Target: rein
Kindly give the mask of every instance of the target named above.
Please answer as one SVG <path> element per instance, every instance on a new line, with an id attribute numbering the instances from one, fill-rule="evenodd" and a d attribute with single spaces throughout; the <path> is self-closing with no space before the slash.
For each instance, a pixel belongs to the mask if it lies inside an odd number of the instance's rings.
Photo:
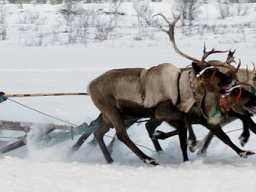
<path id="1" fill-rule="evenodd" d="M 216 72 L 216 69 L 214 67 L 214 71 L 210 79 L 209 84 L 209 88 L 211 84 L 214 76 Z"/>
<path id="2" fill-rule="evenodd" d="M 10 97 L 27 97 L 42 96 L 59 96 L 74 95 L 89 95 L 86 93 L 40 93 L 38 94 L 4 94 L 3 96 L 7 98 Z"/>
<path id="3" fill-rule="evenodd" d="M 240 86 L 239 91 L 239 93 L 235 101 L 235 103 L 237 103 L 241 97 L 242 93 L 242 88 Z"/>

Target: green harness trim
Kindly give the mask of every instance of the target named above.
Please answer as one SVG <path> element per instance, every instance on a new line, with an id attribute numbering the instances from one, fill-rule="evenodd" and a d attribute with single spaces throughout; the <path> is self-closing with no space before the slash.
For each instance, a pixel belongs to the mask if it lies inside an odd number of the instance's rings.
<path id="1" fill-rule="evenodd" d="M 214 98 L 216 107 L 216 111 L 211 115 L 211 118 L 215 118 L 216 115 L 220 113 L 221 115 L 222 113 L 220 109 L 220 107 L 218 103 L 217 95 L 215 93 Z"/>

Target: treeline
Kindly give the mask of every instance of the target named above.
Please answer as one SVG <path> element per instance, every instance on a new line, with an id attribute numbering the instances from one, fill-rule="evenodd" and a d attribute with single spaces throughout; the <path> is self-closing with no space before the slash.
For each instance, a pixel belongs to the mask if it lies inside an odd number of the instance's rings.
<path id="1" fill-rule="evenodd" d="M 48 4 L 46 3 L 55 4 L 61 4 L 67 2 L 67 0 L 9 0 L 6 2 L 8 2 L 12 4 L 33 4 L 31 3 L 36 4 Z M 109 3 L 118 2 L 116 1 L 121 2 L 133 2 L 136 0 L 68 0 L 69 1 L 75 2 L 90 3 L 102 3 L 111 2 Z M 149 2 L 160 2 L 163 0 L 152 0 Z"/>
<path id="2" fill-rule="evenodd" d="M 6 1 L 12 4 L 48 4 L 46 3 L 55 4 L 61 4 L 67 2 L 67 0 L 11 0 Z M 136 0 L 68 0 L 69 1 L 77 2 L 90 3 L 97 3 L 114 2 L 133 2 Z M 256 3 L 256 0 L 219 0 L 220 2 L 224 4 L 231 3 Z M 187 3 L 193 3 L 198 2 L 205 3 L 209 2 L 209 0 L 180 0 Z M 160 2 L 163 0 L 149 0 L 149 2 Z"/>

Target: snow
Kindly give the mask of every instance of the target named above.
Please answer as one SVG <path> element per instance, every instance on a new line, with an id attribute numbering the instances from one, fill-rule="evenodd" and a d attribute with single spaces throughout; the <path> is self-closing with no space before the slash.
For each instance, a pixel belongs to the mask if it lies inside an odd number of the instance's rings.
<path id="1" fill-rule="evenodd" d="M 164 150 L 159 154 L 151 150 L 153 146 L 147 134 L 143 124 L 132 126 L 128 131 L 129 137 L 148 155 L 158 160 L 160 166 L 148 166 L 144 164 L 122 143 L 118 141 L 115 142 L 112 156 L 115 161 L 112 165 L 106 164 L 99 148 L 85 143 L 78 152 L 71 153 L 70 149 L 79 137 L 53 145 L 36 143 L 29 137 L 26 146 L 0 156 L 0 181 L 1 191 L 8 192 L 43 192 L 47 191 L 56 192 L 85 192 L 108 192 L 119 191 L 123 192 L 156 191 L 190 191 L 203 192 L 246 191 L 251 192 L 256 190 L 256 161 L 255 156 L 251 156 L 247 159 L 242 159 L 227 146 L 215 138 L 210 145 L 207 156 L 203 158 L 189 152 L 190 161 L 183 164 L 178 138 L 174 137 L 160 142 Z M 15 6 L 9 5 L 8 19 L 15 24 L 7 26 L 9 30 L 13 30 L 6 41 L 0 41 L 0 59 L 1 63 L 0 74 L 1 79 L 0 84 L 1 90 L 8 94 L 24 93 L 85 92 L 88 82 L 111 68 L 140 67 L 148 68 L 161 63 L 170 62 L 182 68 L 191 63 L 174 52 L 167 37 L 161 32 L 157 32 L 154 39 L 145 39 L 141 41 L 135 41 L 131 35 L 111 39 L 102 43 L 90 41 L 87 46 L 81 45 L 69 45 L 37 47 L 33 46 L 27 47 L 18 43 L 18 33 L 15 27 L 18 15 L 22 11 Z M 193 32 L 194 37 L 184 36 L 177 30 L 177 44 L 184 52 L 197 58 L 201 58 L 203 45 L 205 41 L 208 49 L 214 48 L 222 50 L 236 49 L 236 60 L 241 59 L 244 67 L 254 61 L 256 48 L 254 31 L 255 19 L 255 13 L 251 13 L 245 17 L 229 18 L 223 21 L 219 20 L 212 8 L 214 4 L 209 4 L 206 9 L 212 10 L 198 19 L 204 24 L 206 17 L 209 18 L 209 23 L 225 24 L 228 32 L 222 35 L 206 32 L 202 35 Z M 77 125 L 94 120 L 99 113 L 88 96 L 62 96 L 58 97 L 45 97 L 13 98 L 13 100 Z M 39 123 L 49 123 L 64 124 L 64 123 L 27 109 L 11 101 L 0 103 L 1 119 L 6 120 L 28 122 L 34 122 L 33 131 L 35 132 L 40 128 Z M 245 18 L 252 23 L 250 27 L 242 29 L 247 32 L 245 41 L 231 41 L 232 37 L 239 40 L 240 34 L 234 26 L 239 23 Z M 42 15 L 53 15 L 57 8 L 51 5 L 24 5 L 25 9 L 38 9 Z M 249 141 L 244 148 L 256 151 L 256 136 L 252 133 Z M 206 135 L 207 130 L 200 126 L 193 126 L 199 141 Z M 156 12 L 167 12 L 170 6 L 168 0 L 163 3 L 155 4 L 157 8 Z M 224 128 L 225 132 L 243 127 L 240 121 L 235 121 Z M 227 133 L 236 145 L 240 146 L 238 138 L 241 131 Z M 17 133 L 3 131 L 2 136 L 8 135 L 17 137 Z M 158 130 L 169 131 L 171 128 L 164 124 Z M 127 12 L 133 14 L 132 5 L 128 3 Z M 215 58 L 226 59 L 224 55 L 216 55 Z M 115 131 L 111 130 L 108 136 L 113 136 Z M 110 138 L 106 137 L 104 141 L 109 142 Z M 131 34 L 135 33 L 129 28 Z"/>

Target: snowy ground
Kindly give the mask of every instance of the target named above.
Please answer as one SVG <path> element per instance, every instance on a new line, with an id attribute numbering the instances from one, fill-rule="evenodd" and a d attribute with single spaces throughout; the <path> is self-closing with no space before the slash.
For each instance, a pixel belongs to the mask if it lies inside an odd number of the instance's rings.
<path id="1" fill-rule="evenodd" d="M 128 132 L 133 141 L 148 155 L 157 159 L 160 165 L 156 167 L 144 165 L 126 146 L 117 141 L 114 146 L 113 157 L 115 161 L 112 165 L 107 165 L 98 147 L 93 147 L 85 143 L 78 152 L 73 154 L 68 151 L 78 138 L 51 146 L 38 146 L 29 139 L 26 146 L 17 150 L 0 156 L 0 181 L 1 191 L 8 192 L 42 192 L 48 191 L 55 192 L 85 192 L 102 191 L 106 192 L 121 191 L 180 191 L 234 191 L 255 191 L 256 167 L 256 156 L 252 156 L 247 159 L 242 159 L 229 148 L 215 138 L 209 148 L 207 157 L 201 158 L 194 153 L 189 152 L 190 162 L 183 163 L 177 137 L 160 142 L 165 150 L 160 155 L 142 146 L 154 149 L 147 135 L 143 124 L 133 126 Z M 100 74 L 111 68 L 138 67 L 150 67 L 165 62 L 169 62 L 181 67 L 185 67 L 190 63 L 174 53 L 169 41 L 135 43 L 135 46 L 128 46 L 134 43 L 130 42 L 124 45 L 119 41 L 108 41 L 106 45 L 76 46 L 40 47 L 24 47 L 5 41 L 0 41 L 0 59 L 1 63 L 0 74 L 1 79 L 0 84 L 1 90 L 8 94 L 17 93 L 79 92 L 85 92 L 87 83 Z M 98 111 L 88 96 L 65 96 L 61 97 L 14 98 L 14 100 L 46 113 L 78 125 L 84 122 L 89 122 L 97 117 Z M 38 130 L 37 123 L 50 123 L 63 124 L 58 121 L 29 110 L 10 101 L 0 104 L 1 119 L 6 120 L 35 122 L 34 130 Z M 244 66 L 254 61 L 256 48 L 251 41 L 230 44 L 224 43 L 220 44 L 214 39 L 208 38 L 206 47 L 220 49 L 237 49 L 236 58 L 241 58 Z M 181 38 L 177 41 L 183 51 L 197 58 L 201 57 L 203 41 L 195 38 Z M 245 148 L 256 151 L 256 136 L 252 134 L 249 141 Z M 194 126 L 198 139 L 202 139 L 207 132 L 204 127 Z M 228 134 L 235 144 L 239 145 L 238 137 L 241 131 L 236 131 Z M 224 128 L 227 132 L 241 127 L 241 123 L 237 121 Z M 171 130 L 167 125 L 163 125 L 158 129 L 165 130 Z M 16 133 L 8 132 L 9 136 L 16 136 Z M 108 135 L 114 135 L 113 130 Z M 223 60 L 226 56 L 220 56 Z M 4 130 L 1 136 L 5 136 Z M 105 138 L 108 143 L 109 138 Z"/>

